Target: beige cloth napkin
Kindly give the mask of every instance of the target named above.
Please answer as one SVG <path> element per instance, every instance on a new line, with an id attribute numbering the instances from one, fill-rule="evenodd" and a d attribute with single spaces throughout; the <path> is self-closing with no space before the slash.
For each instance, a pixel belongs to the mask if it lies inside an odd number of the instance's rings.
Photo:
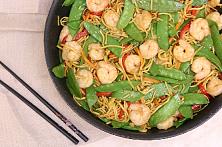
<path id="1" fill-rule="evenodd" d="M 121 146 L 126 147 L 133 146 L 176 147 L 193 147 L 191 146 L 213 147 L 222 146 L 222 142 L 220 139 L 222 129 L 221 125 L 222 121 L 222 110 L 215 116 L 200 127 L 183 135 L 176 137 L 159 141 L 136 141 L 113 136 L 99 130 L 83 120 L 69 108 L 57 91 L 50 78 L 48 73 L 44 55 L 43 40 L 43 35 L 44 25 L 49 8 L 53 0 L 12 0 L 8 1 L 4 0 L 0 0 L 0 60 L 4 62 L 26 81 L 54 106 L 74 123 L 79 128 L 89 136 L 90 140 L 88 143 L 81 142 L 80 146 L 92 147 L 105 146 Z M 4 88 L 0 85 L 0 147 L 43 147 L 47 146 L 60 147 L 70 147 L 74 145 L 44 120 Z M 5 81 L 22 94 L 39 107 L 61 125 L 71 132 L 67 127 L 49 111 L 30 93 L 1 67 L 0 68 L 0 79 Z"/>

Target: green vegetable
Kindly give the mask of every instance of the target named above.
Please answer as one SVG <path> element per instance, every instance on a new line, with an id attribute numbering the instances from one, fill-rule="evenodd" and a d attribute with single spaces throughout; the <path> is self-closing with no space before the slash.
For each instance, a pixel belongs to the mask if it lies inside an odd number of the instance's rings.
<path id="1" fill-rule="evenodd" d="M 131 127 L 130 125 L 127 125 L 125 126 L 120 127 L 127 130 L 136 131 L 138 131 L 142 129 L 138 126 Z"/>
<path id="2" fill-rule="evenodd" d="M 121 128 L 125 126 L 129 125 L 129 122 L 121 122 L 115 121 L 111 121 L 111 126 L 112 124 L 113 128 Z"/>
<path id="3" fill-rule="evenodd" d="M 153 63 L 153 64 L 150 69 L 150 73 L 154 76 L 160 76 L 174 79 L 179 80 L 186 80 L 187 78 L 185 74 L 181 71 L 173 68 L 165 68 L 164 66 Z"/>
<path id="4" fill-rule="evenodd" d="M 66 0 L 63 2 L 63 6 L 69 6 L 73 4 L 75 0 Z"/>
<path id="5" fill-rule="evenodd" d="M 192 2 L 192 6 L 201 6 L 207 3 L 209 1 L 207 0 L 193 0 Z"/>
<path id="6" fill-rule="evenodd" d="M 91 24 L 93 23 L 88 22 L 84 22 L 84 26 L 87 31 L 88 31 L 90 35 L 94 37 L 94 38 L 100 42 L 103 42 L 103 38 L 100 31 L 101 31 L 100 28 L 95 25 Z"/>
<path id="7" fill-rule="evenodd" d="M 219 31 L 216 25 L 214 25 L 210 27 L 211 31 L 211 33 L 212 37 L 215 50 L 215 52 L 217 56 L 221 62 L 222 64 L 222 40 L 220 36 Z"/>
<path id="8" fill-rule="evenodd" d="M 184 4 L 171 0 L 138 0 L 136 1 L 139 8 L 149 11 L 156 11 L 165 13 L 168 12 L 176 12 L 184 8 Z"/>
<path id="9" fill-rule="evenodd" d="M 68 88 L 72 95 L 73 95 L 80 98 L 81 96 L 82 98 L 82 95 L 80 91 L 80 88 L 77 82 L 74 74 L 73 69 L 68 69 L 66 83 Z"/>
<path id="10" fill-rule="evenodd" d="M 200 11 L 199 9 L 198 15 L 197 13 L 196 18 L 205 18 L 206 17 L 205 10 L 206 9 L 201 9 Z"/>
<path id="11" fill-rule="evenodd" d="M 106 123 L 110 121 L 109 119 L 105 118 L 101 118 L 99 119 Z"/>
<path id="12" fill-rule="evenodd" d="M 180 69 L 178 69 L 185 73 L 188 73 L 188 71 L 191 65 L 189 61 L 188 61 L 186 62 L 185 62 L 180 65 Z"/>
<path id="13" fill-rule="evenodd" d="M 130 21 L 133 17 L 135 11 L 135 7 L 133 3 L 132 4 L 131 0 L 125 0 L 124 7 L 124 9 L 118 22 L 117 27 L 119 29 L 123 29 L 128 25 Z"/>
<path id="14" fill-rule="evenodd" d="M 175 114 L 177 110 L 178 110 L 182 103 L 181 99 L 180 98 L 179 94 L 177 94 L 171 98 L 167 103 L 154 113 L 149 120 L 149 123 L 151 127 L 156 127 L 158 123 L 160 123 L 166 120 L 174 114 Z"/>
<path id="15" fill-rule="evenodd" d="M 151 89 L 153 90 L 149 92 L 144 96 L 144 99 L 149 99 L 155 97 L 153 98 L 158 98 L 162 96 L 168 95 L 169 91 L 172 91 L 173 90 L 171 86 L 167 84 L 163 83 L 157 83 L 159 84 L 154 84 L 150 86 L 150 90 Z"/>
<path id="16" fill-rule="evenodd" d="M 52 71 L 57 78 L 64 78 L 65 76 L 65 68 L 64 64 L 61 64 L 57 66 L 52 69 Z"/>
<path id="17" fill-rule="evenodd" d="M 132 38 L 128 37 L 123 39 L 120 41 L 120 42 L 121 45 L 125 45 L 129 43 L 129 42 L 133 40 Z"/>
<path id="18" fill-rule="evenodd" d="M 152 76 L 149 74 L 144 74 L 144 76 L 150 78 L 155 79 L 160 81 L 164 81 L 168 83 L 174 84 L 178 84 L 179 82 L 179 80 L 177 80 L 169 78 L 158 76 Z"/>
<path id="19" fill-rule="evenodd" d="M 67 24 L 71 35 L 73 36 L 77 35 L 76 34 L 79 30 L 82 17 L 83 12 L 86 6 L 86 1 L 84 0 L 76 0 L 72 6 L 70 13 L 69 18 L 68 24 Z"/>
<path id="20" fill-rule="evenodd" d="M 195 93 L 199 90 L 198 86 L 194 86 L 196 87 L 190 87 L 188 91 L 190 93 Z"/>
<path id="21" fill-rule="evenodd" d="M 90 111 L 88 104 L 86 101 L 87 100 L 75 100 L 78 101 L 78 102 L 85 110 Z"/>
<path id="22" fill-rule="evenodd" d="M 180 32 L 190 21 L 190 19 L 186 19 L 188 20 L 185 20 L 181 26 L 179 27 L 178 32 Z"/>
<path id="23" fill-rule="evenodd" d="M 143 33 L 140 31 L 134 23 L 131 23 L 127 25 L 128 26 L 124 28 L 126 29 L 124 29 L 127 34 L 133 39 L 137 41 L 142 42 L 144 39 Z"/>
<path id="24" fill-rule="evenodd" d="M 177 32 L 176 27 L 177 26 L 173 25 L 169 27 L 169 29 L 168 33 L 170 37 L 172 37 L 176 35 L 177 35 L 178 31 Z"/>
<path id="25" fill-rule="evenodd" d="M 210 35 L 206 37 L 205 37 L 201 43 L 201 46 L 199 47 L 204 47 L 200 49 L 196 54 L 197 56 L 201 56 L 206 58 L 215 65 L 217 66 L 220 71 L 222 71 L 222 66 L 221 62 L 218 58 L 211 50 L 214 46 L 213 45 L 213 41 Z"/>
<path id="26" fill-rule="evenodd" d="M 89 108 L 90 108 L 97 102 L 98 98 L 96 94 L 96 91 L 94 87 L 92 86 L 91 86 L 87 88 L 86 91 L 86 97 Z"/>
<path id="27" fill-rule="evenodd" d="M 132 88 L 129 82 L 130 81 L 118 81 L 120 82 L 115 82 L 110 84 L 102 85 L 98 87 L 94 88 L 97 90 L 95 91 L 102 92 L 112 92 L 120 90 L 131 90 Z M 131 82 L 134 87 L 138 85 L 140 82 L 141 81 L 131 81 Z"/>
<path id="28" fill-rule="evenodd" d="M 116 98 L 117 99 L 127 101 L 134 102 L 140 100 L 143 95 L 142 93 L 130 90 L 120 90 L 116 91 L 112 93 L 112 97 Z"/>
<path id="29" fill-rule="evenodd" d="M 160 48 L 166 51 L 167 49 L 168 51 L 169 45 L 169 37 L 168 30 L 169 20 L 169 16 L 167 15 L 162 14 L 161 16 L 160 14 L 160 21 L 157 22 L 157 37 L 158 43 Z"/>
<path id="30" fill-rule="evenodd" d="M 173 24 L 177 24 L 179 22 L 180 16 L 178 12 L 174 12 L 172 13 L 171 14 L 171 15 L 173 19 Z"/>
<path id="31" fill-rule="evenodd" d="M 174 123 L 174 126 L 177 128 L 184 124 L 188 119 L 189 118 L 184 118 L 184 119 L 177 121 Z"/>
<path id="32" fill-rule="evenodd" d="M 193 93 L 188 93 L 183 95 L 184 99 L 184 105 L 188 105 L 203 104 L 208 104 L 209 102 L 208 98 L 203 94 Z"/>
<path id="33" fill-rule="evenodd" d="M 108 47 L 108 49 L 118 57 L 121 58 L 122 54 L 122 48 L 118 47 Z M 107 41 L 106 45 L 108 45 L 121 46 L 118 40 L 113 38 L 114 37 L 109 36 L 107 37 Z"/>
<path id="34" fill-rule="evenodd" d="M 191 118 L 192 120 L 193 116 L 193 113 L 192 106 L 186 105 L 182 105 L 179 109 L 179 111 L 182 115 L 183 116 L 186 118 Z"/>
<path id="35" fill-rule="evenodd" d="M 103 38 L 101 33 L 103 33 L 101 29 L 100 31 L 100 28 L 95 25 L 91 24 L 93 23 L 88 22 L 84 22 L 84 26 L 91 36 L 92 36 L 97 40 L 102 43 L 103 42 Z M 121 46 L 120 45 L 120 44 L 118 40 L 110 36 L 107 37 L 107 42 L 104 44 L 109 45 Z M 108 47 L 109 50 L 113 52 L 116 56 L 120 58 L 121 56 L 122 48 L 118 47 Z"/>

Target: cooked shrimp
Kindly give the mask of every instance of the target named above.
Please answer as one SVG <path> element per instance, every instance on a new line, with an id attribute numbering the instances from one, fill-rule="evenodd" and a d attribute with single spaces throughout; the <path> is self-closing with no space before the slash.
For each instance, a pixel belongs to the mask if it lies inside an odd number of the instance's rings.
<path id="1" fill-rule="evenodd" d="M 75 41 L 70 41 L 72 42 L 66 42 L 64 47 L 63 48 L 62 56 L 63 60 L 67 61 L 74 62 L 79 60 L 81 56 L 81 51 L 82 49 L 80 45 Z"/>
<path id="2" fill-rule="evenodd" d="M 87 8 L 92 12 L 100 12 L 104 10 L 105 10 L 105 9 L 108 5 L 109 4 L 109 0 L 86 0 Z"/>
<path id="3" fill-rule="evenodd" d="M 148 106 L 144 105 L 146 104 L 141 104 L 137 103 L 139 104 L 131 104 L 128 109 L 129 111 L 129 117 L 132 122 L 137 126 L 139 126 L 143 125 L 147 123 L 151 115 L 151 111 Z"/>
<path id="4" fill-rule="evenodd" d="M 195 78 L 196 80 L 200 80 L 204 78 L 210 74 L 211 70 L 211 62 L 209 61 L 204 57 L 200 57 L 196 59 L 193 61 L 192 67 L 191 65 L 191 69 L 195 74 L 196 72 Z"/>
<path id="5" fill-rule="evenodd" d="M 87 88 L 91 86 L 93 82 L 93 74 L 89 71 L 85 69 L 84 69 L 77 71 L 76 76 L 77 81 L 81 89 L 82 88 Z"/>
<path id="6" fill-rule="evenodd" d="M 206 18 L 214 21 L 217 23 L 219 30 L 222 29 L 222 14 L 221 16 L 219 12 L 213 12 L 209 14 Z"/>
<path id="7" fill-rule="evenodd" d="M 112 10 L 107 10 L 106 13 L 105 11 L 103 16 L 105 24 L 111 28 L 113 28 L 114 27 L 115 29 L 119 20 L 119 14 L 116 12 Z"/>
<path id="8" fill-rule="evenodd" d="M 61 32 L 60 31 L 59 41 L 63 43 L 65 42 L 63 41 L 67 42 L 68 41 L 72 41 L 72 37 L 69 31 L 68 26 L 64 26 Z"/>
<path id="9" fill-rule="evenodd" d="M 171 117 L 164 121 L 158 124 L 157 123 L 157 128 L 160 129 L 166 130 L 170 128 L 174 125 L 175 117 L 171 116 Z"/>
<path id="10" fill-rule="evenodd" d="M 153 40 L 148 40 L 141 45 L 140 46 L 139 48 L 141 53 L 143 57 L 143 58 L 148 59 L 150 59 L 154 57 L 158 54 L 159 47 L 157 42 Z"/>
<path id="11" fill-rule="evenodd" d="M 141 13 L 137 13 L 134 21 L 138 28 L 142 31 L 144 31 L 148 29 L 150 25 L 152 20 L 152 16 L 150 12 L 146 11 L 143 10 Z"/>
<path id="12" fill-rule="evenodd" d="M 141 63 L 140 58 L 138 55 L 131 55 L 127 56 L 127 57 L 124 63 L 125 67 L 127 72 L 133 74 L 138 73 L 138 72 L 140 68 Z"/>
<path id="13" fill-rule="evenodd" d="M 117 69 L 113 65 L 109 63 L 104 61 L 100 61 L 98 64 L 97 74 L 98 78 L 102 84 L 107 84 L 111 83 L 117 78 L 118 74 L 118 73 Z"/>
<path id="14" fill-rule="evenodd" d="M 90 56 L 92 60 L 102 60 L 104 58 L 105 52 L 105 51 L 100 44 L 96 43 L 92 43 L 94 44 L 90 44 L 88 48 L 89 48 L 89 56 Z"/>
<path id="15" fill-rule="evenodd" d="M 191 21 L 190 29 L 189 31 L 192 36 L 197 40 L 199 41 L 204 40 L 202 39 L 210 34 L 210 30 L 207 20 L 202 18 L 199 18 L 197 19 L 192 22 Z"/>
<path id="16" fill-rule="evenodd" d="M 208 4 L 213 7 L 215 7 L 219 5 L 220 4 L 220 0 L 208 0 Z"/>
<path id="17" fill-rule="evenodd" d="M 218 95 L 222 94 L 222 80 L 218 79 L 220 78 L 214 77 L 216 78 L 211 79 L 207 85 L 207 91 L 210 95 L 214 96 L 218 96 Z"/>
<path id="18" fill-rule="evenodd" d="M 174 47 L 173 52 L 174 57 L 179 61 L 181 62 L 185 62 L 190 61 L 193 57 L 195 53 L 195 51 L 193 47 L 187 42 L 184 40 L 179 40 L 179 45 Z"/>

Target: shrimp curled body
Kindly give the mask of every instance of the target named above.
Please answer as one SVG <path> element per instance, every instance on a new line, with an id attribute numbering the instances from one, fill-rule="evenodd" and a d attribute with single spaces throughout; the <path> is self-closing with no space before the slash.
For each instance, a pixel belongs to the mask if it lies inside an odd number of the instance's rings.
<path id="1" fill-rule="evenodd" d="M 66 42 L 64 47 L 63 48 L 62 56 L 63 60 L 67 61 L 74 62 L 79 60 L 81 56 L 82 47 L 76 42 L 74 41 L 70 41 L 72 42 Z"/>
<path id="2" fill-rule="evenodd" d="M 82 88 L 87 88 L 91 86 L 93 82 L 93 75 L 90 71 L 83 69 L 84 70 L 79 70 L 76 74 L 76 78 L 78 83 L 81 89 Z"/>
<path id="3" fill-rule="evenodd" d="M 89 55 L 92 60 L 102 60 L 103 59 L 105 54 L 105 50 L 102 48 L 100 44 L 97 44 L 93 43 L 95 44 L 90 44 L 88 48 L 89 48 Z"/>
<path id="4" fill-rule="evenodd" d="M 108 5 L 109 4 L 109 0 L 86 0 L 86 4 L 88 9 L 92 12 L 97 12 L 95 13 L 102 12 L 104 9 L 105 11 L 105 9 Z"/>
<path id="5" fill-rule="evenodd" d="M 190 31 L 191 36 L 195 37 L 193 38 L 199 41 L 204 40 L 202 39 L 210 34 L 210 30 L 207 20 L 202 18 L 199 18 L 195 20 L 191 23 L 189 33 Z"/>
<path id="6" fill-rule="evenodd" d="M 196 80 L 200 80 L 204 78 L 210 74 L 211 70 L 211 65 L 210 61 L 209 61 L 204 57 L 200 57 L 194 60 L 192 66 L 191 65 L 191 69 L 195 74 L 196 72 L 195 78 Z"/>
<path id="7" fill-rule="evenodd" d="M 113 82 L 117 77 L 118 76 L 118 72 L 116 68 L 111 64 L 107 62 L 103 61 L 100 61 L 98 64 L 97 74 L 98 78 L 102 84 L 109 84 Z"/>
<path id="8" fill-rule="evenodd" d="M 138 55 L 129 55 L 126 59 L 124 64 L 125 64 L 126 71 L 129 73 L 133 74 L 138 73 L 138 72 L 140 68 L 141 63 L 140 58 Z"/>
<path id="9" fill-rule="evenodd" d="M 132 122 L 137 126 L 139 126 L 143 125 L 147 123 L 151 115 L 151 111 L 150 111 L 149 107 L 144 104 L 131 104 L 129 108 L 128 107 L 129 113 L 129 117 Z"/>
<path id="10" fill-rule="evenodd" d="M 151 23 L 152 19 L 152 16 L 150 12 L 146 11 L 143 10 L 142 12 L 137 14 L 135 18 L 135 23 L 140 30 L 142 31 L 146 31 L 149 27 Z"/>
<path id="11" fill-rule="evenodd" d="M 173 52 L 173 54 L 176 59 L 181 62 L 185 62 L 190 61 L 193 57 L 195 53 L 195 51 L 193 47 L 187 42 L 183 40 L 179 40 L 179 46 L 175 46 Z"/>
<path id="12" fill-rule="evenodd" d="M 222 94 L 222 80 L 218 79 L 220 78 L 214 77 L 216 78 L 211 79 L 207 85 L 207 91 L 210 95 L 214 96 L 218 96 L 218 95 Z"/>
<path id="13" fill-rule="evenodd" d="M 143 57 L 143 58 L 148 59 L 150 59 L 154 57 L 158 54 L 159 47 L 157 42 L 153 40 L 148 40 L 141 45 L 140 46 L 139 48 L 141 53 Z"/>
<path id="14" fill-rule="evenodd" d="M 116 12 L 112 10 L 106 10 L 108 11 L 104 12 L 103 19 L 104 17 L 105 24 L 111 28 L 113 28 L 114 27 L 115 29 L 119 20 L 119 14 Z"/>
<path id="15" fill-rule="evenodd" d="M 159 129 L 166 130 L 170 128 L 174 125 L 175 118 L 172 116 L 171 117 L 164 121 L 157 124 L 157 128 Z"/>
<path id="16" fill-rule="evenodd" d="M 65 40 L 65 42 L 68 41 L 72 41 L 72 37 L 69 31 L 68 26 L 64 26 L 61 32 L 60 33 L 59 40 L 62 44 Z"/>

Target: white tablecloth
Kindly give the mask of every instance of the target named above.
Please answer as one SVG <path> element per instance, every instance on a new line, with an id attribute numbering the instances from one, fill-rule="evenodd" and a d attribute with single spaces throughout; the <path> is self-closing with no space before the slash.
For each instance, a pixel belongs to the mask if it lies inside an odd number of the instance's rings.
<path id="1" fill-rule="evenodd" d="M 221 136 L 222 134 L 222 111 L 221 111 L 203 125 L 183 135 L 176 137 L 159 141 L 138 141 L 125 139 L 110 135 L 99 130 L 83 120 L 71 110 L 57 92 L 49 76 L 44 56 L 43 39 L 43 35 L 44 25 L 49 8 L 51 4 L 52 0 L 12 0 L 8 1 L 4 0 L 0 0 L 0 52 L 0 60 L 4 62 L 26 81 L 53 105 L 66 116 L 84 132 L 89 136 L 90 140 L 88 143 L 81 142 L 79 146 L 91 147 L 106 146 L 118 146 L 127 147 L 132 146 L 171 147 L 193 147 L 197 146 L 208 147 L 217 147 L 222 146 Z M 20 147 L 43 147 L 47 146 L 60 147 L 70 147 L 74 145 L 44 120 L 4 88 L 0 85 L 0 147 Z M 62 122 L 58 119 L 33 96 L 24 88 L 0 66 L 0 79 L 5 81 L 39 107 L 56 121 L 67 129 Z"/>

